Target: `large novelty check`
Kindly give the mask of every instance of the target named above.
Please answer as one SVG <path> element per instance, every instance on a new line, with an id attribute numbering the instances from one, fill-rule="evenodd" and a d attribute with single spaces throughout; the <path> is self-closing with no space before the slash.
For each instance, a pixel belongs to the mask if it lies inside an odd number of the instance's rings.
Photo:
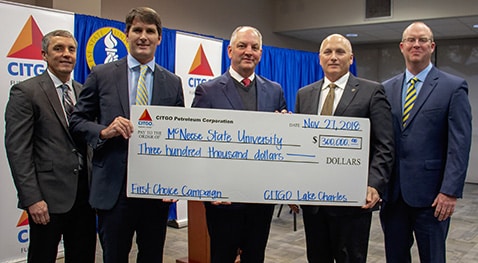
<path id="1" fill-rule="evenodd" d="M 127 191 L 129 197 L 186 199 L 190 200 L 271 203 L 284 203 L 359 206 L 365 204 L 369 157 L 369 120 L 360 118 L 334 117 L 311 115 L 268 113 L 260 112 L 154 106 L 132 106 L 131 119 L 135 126 L 133 135 L 129 142 L 129 149 Z"/>

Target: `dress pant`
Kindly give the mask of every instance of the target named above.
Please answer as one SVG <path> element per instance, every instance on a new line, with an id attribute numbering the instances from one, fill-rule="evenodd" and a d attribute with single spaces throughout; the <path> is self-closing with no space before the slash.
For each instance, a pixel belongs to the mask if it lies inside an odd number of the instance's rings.
<path id="1" fill-rule="evenodd" d="M 274 209 L 274 205 L 268 204 L 248 204 L 214 205 L 205 202 L 207 226 L 210 238 L 211 260 L 212 263 L 234 263 L 239 248 L 242 251 L 241 256 L 241 263 L 260 263 L 264 262 L 266 247 L 272 218 Z"/>
<path id="2" fill-rule="evenodd" d="M 35 224 L 29 214 L 30 238 L 29 242 L 28 259 L 28 263 L 56 263 L 59 242 L 63 236 L 65 263 L 95 263 L 96 237 L 96 218 L 95 213 L 88 203 L 86 197 L 81 201 L 77 200 L 72 208 L 69 212 L 62 214 L 54 214 L 50 213 L 50 221 L 47 225 Z"/>
<path id="3" fill-rule="evenodd" d="M 128 263 L 129 254 L 132 247 L 133 236 L 136 232 L 136 240 L 138 252 L 136 263 L 159 263 L 163 262 L 163 251 L 165 239 L 169 208 L 170 203 L 165 203 L 158 199 L 126 198 L 126 191 L 123 189 L 115 206 L 109 210 L 97 210 L 100 241 L 103 249 L 103 263 Z"/>
<path id="4" fill-rule="evenodd" d="M 421 263 L 442 263 L 446 262 L 446 239 L 450 224 L 450 218 L 444 221 L 439 221 L 434 215 L 435 207 L 415 208 L 407 205 L 400 196 L 397 201 L 392 203 L 384 202 L 380 214 L 381 223 L 384 234 L 386 257 L 388 263 L 404 263 L 411 262 L 411 248 L 414 242 L 414 235 L 416 240 Z"/>
<path id="5" fill-rule="evenodd" d="M 309 263 L 365 263 L 367 259 L 368 244 L 369 240 L 372 212 L 370 211 L 343 215 L 328 212 L 328 208 L 320 207 L 317 209 L 303 209 L 303 215 L 304 227 L 306 238 L 306 244 L 307 258 Z"/>

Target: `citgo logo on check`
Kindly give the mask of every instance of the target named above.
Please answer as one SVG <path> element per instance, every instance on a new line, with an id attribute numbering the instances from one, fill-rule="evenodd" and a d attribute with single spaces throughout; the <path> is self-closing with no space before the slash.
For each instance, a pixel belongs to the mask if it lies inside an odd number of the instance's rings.
<path id="1" fill-rule="evenodd" d="M 145 109 L 143 113 L 141 115 L 138 121 L 138 125 L 145 127 L 143 126 L 151 127 L 153 126 L 152 119 L 147 109 Z"/>

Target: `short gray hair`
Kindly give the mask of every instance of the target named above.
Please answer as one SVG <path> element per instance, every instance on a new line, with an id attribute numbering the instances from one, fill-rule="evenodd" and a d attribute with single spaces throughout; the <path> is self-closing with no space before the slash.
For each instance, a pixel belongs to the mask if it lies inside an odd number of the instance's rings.
<path id="1" fill-rule="evenodd" d="M 55 30 L 46 34 L 42 39 L 42 51 L 47 52 L 48 52 L 48 47 L 50 43 L 52 37 L 59 36 L 73 39 L 76 47 L 78 47 L 78 44 L 75 38 L 72 33 L 66 30 Z"/>

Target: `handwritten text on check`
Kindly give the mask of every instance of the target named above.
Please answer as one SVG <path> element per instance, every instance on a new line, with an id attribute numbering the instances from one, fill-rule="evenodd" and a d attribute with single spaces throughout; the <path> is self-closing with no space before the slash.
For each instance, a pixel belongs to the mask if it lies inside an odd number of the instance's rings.
<path id="1" fill-rule="evenodd" d="M 308 115 L 269 113 L 259 112 L 153 106 L 132 106 L 131 119 L 135 126 L 133 135 L 129 142 L 128 179 L 127 193 L 130 197 L 153 198 L 166 198 L 211 201 L 250 202 L 259 203 L 284 203 L 330 205 L 362 206 L 365 202 L 369 156 L 369 119 Z"/>

